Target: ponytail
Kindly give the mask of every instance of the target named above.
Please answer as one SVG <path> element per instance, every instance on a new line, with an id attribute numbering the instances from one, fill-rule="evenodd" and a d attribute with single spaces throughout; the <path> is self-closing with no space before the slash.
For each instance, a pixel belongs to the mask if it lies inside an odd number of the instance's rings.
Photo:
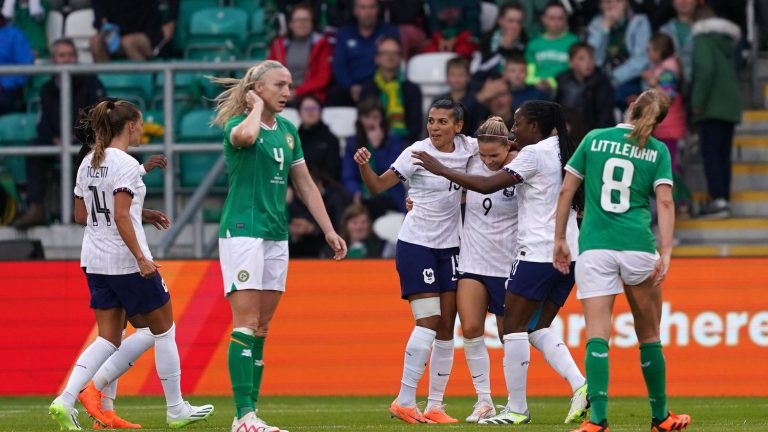
<path id="1" fill-rule="evenodd" d="M 499 116 L 491 116 L 478 128 L 475 134 L 476 138 L 482 141 L 497 141 L 506 146 L 508 143 L 508 137 L 509 131 L 503 119 Z"/>
<path id="2" fill-rule="evenodd" d="M 93 156 L 91 162 L 92 168 L 98 168 L 104 160 L 106 148 L 110 146 L 111 142 L 116 136 L 120 135 L 128 122 L 138 120 L 141 114 L 139 109 L 131 103 L 126 101 L 112 98 L 106 98 L 99 102 L 91 108 L 80 113 L 79 128 L 82 132 L 83 142 L 82 154 L 85 147 L 92 146 L 93 150 Z"/>
<path id="3" fill-rule="evenodd" d="M 651 89 L 642 93 L 630 107 L 629 112 L 629 121 L 634 127 L 629 136 L 630 139 L 634 139 L 636 144 L 639 148 L 643 148 L 657 126 L 663 121 L 667 114 L 670 102 L 669 98 L 665 92 L 657 89 Z"/>
<path id="4" fill-rule="evenodd" d="M 266 60 L 250 68 L 242 79 L 225 77 L 206 77 L 212 82 L 216 84 L 222 85 L 227 88 L 214 99 L 216 106 L 215 110 L 217 114 L 212 123 L 217 125 L 223 128 L 228 120 L 234 116 L 245 112 L 247 108 L 246 98 L 246 94 L 255 87 L 255 83 L 261 81 L 266 72 L 273 69 L 282 68 L 286 67 L 279 62 L 272 60 Z"/>

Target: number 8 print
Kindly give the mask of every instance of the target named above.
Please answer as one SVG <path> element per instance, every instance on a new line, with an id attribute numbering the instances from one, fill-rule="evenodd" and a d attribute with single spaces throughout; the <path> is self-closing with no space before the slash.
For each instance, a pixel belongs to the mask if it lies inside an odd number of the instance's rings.
<path id="1" fill-rule="evenodd" d="M 628 160 L 617 158 L 610 158 L 605 162 L 602 180 L 603 184 L 601 191 L 601 206 L 605 211 L 615 213 L 623 213 L 630 209 L 630 187 L 634 172 L 634 165 Z M 622 168 L 621 180 L 614 180 L 616 168 Z M 619 192 L 619 199 L 618 203 L 614 203 L 612 199 L 612 192 L 615 190 Z"/>

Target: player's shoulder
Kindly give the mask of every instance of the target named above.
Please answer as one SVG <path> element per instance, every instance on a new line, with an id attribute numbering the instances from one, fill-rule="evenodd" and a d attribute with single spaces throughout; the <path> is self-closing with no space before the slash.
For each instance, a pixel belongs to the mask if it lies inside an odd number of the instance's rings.
<path id="1" fill-rule="evenodd" d="M 246 116 L 245 114 L 240 114 L 233 116 L 226 121 L 224 129 L 230 129 L 236 126 L 241 123 L 245 120 Z"/>
<path id="2" fill-rule="evenodd" d="M 413 142 L 412 144 L 404 149 L 404 153 L 409 152 L 411 153 L 415 151 L 427 151 L 431 152 L 434 149 L 429 138 L 427 138 L 422 140 Z"/>
<path id="3" fill-rule="evenodd" d="M 298 133 L 295 125 L 290 121 L 281 115 L 279 113 L 276 117 L 277 127 L 279 129 L 287 130 L 289 132 L 296 134 Z"/>

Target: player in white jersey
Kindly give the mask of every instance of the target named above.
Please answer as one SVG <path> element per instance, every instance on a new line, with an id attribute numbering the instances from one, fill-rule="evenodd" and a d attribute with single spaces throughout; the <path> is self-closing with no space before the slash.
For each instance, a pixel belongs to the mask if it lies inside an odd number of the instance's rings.
<path id="1" fill-rule="evenodd" d="M 117 351 L 126 317 L 139 316 L 145 320 L 154 338 L 157 372 L 165 392 L 168 425 L 177 428 L 209 417 L 213 411 L 212 405 L 196 407 L 183 400 L 180 389 L 180 361 L 176 344 L 170 297 L 149 251 L 141 222 L 142 209 L 146 188 L 142 180 L 138 162 L 126 153 L 129 146 L 139 146 L 142 133 L 142 116 L 137 107 L 125 101 L 105 100 L 91 109 L 88 116 L 88 123 L 95 133 L 94 150 L 85 157 L 78 170 L 75 192 L 75 222 L 86 225 L 80 263 L 85 269 L 91 296 L 90 306 L 94 309 L 99 335 L 78 358 L 64 390 L 50 405 L 49 412 L 63 430 L 81 430 L 74 403 L 78 394 L 101 366 Z"/>
<path id="2" fill-rule="evenodd" d="M 514 186 L 487 195 L 472 191 L 466 191 L 464 222 L 461 235 L 457 305 L 464 341 L 464 351 L 468 367 L 478 398 L 473 411 L 465 420 L 470 423 L 494 416 L 496 412 L 490 394 L 490 360 L 484 337 L 487 312 L 494 313 L 501 336 L 504 310 L 505 285 L 512 266 L 517 240 L 517 200 Z M 508 131 L 501 117 L 495 116 L 485 121 L 476 132 L 479 154 L 470 160 L 467 170 L 468 174 L 488 176 L 510 163 L 517 153 L 508 139 Z"/>
<path id="3" fill-rule="evenodd" d="M 526 398 L 527 369 L 530 362 L 530 344 L 540 350 L 549 364 L 568 381 L 574 394 L 566 423 L 579 421 L 586 413 L 588 405 L 586 397 L 586 382 L 563 341 L 549 330 L 549 326 L 568 296 L 574 284 L 573 277 L 552 270 L 552 258 L 555 209 L 563 175 L 563 167 L 576 148 L 569 137 L 562 110 L 558 104 L 542 101 L 528 101 L 516 111 L 513 132 L 522 149 L 516 158 L 502 170 L 489 176 L 478 176 L 447 168 L 432 156 L 421 151 L 413 154 L 421 166 L 469 189 L 488 194 L 518 184 L 518 252 L 507 285 L 504 315 L 504 369 L 509 398 L 505 409 L 497 416 L 482 420 L 479 424 L 522 424 L 531 421 Z M 569 243 L 575 251 L 578 231 L 576 224 L 576 212 L 572 209 L 569 219 Z M 541 314 L 534 330 L 529 335 L 528 328 L 531 319 L 540 307 Z"/>
<path id="4" fill-rule="evenodd" d="M 456 312 L 456 291 L 459 232 L 461 224 L 460 205 L 462 192 L 459 186 L 415 165 L 412 158 L 414 152 L 427 152 L 452 169 L 464 171 L 470 158 L 477 153 L 477 141 L 460 133 L 463 127 L 464 111 L 463 106 L 448 99 L 441 99 L 432 103 L 427 120 L 428 139 L 416 142 L 404 150 L 389 170 L 379 176 L 369 167 L 370 153 L 366 148 L 359 149 L 355 155 L 364 183 L 372 194 L 378 194 L 396 185 L 398 181 L 409 182 L 413 209 L 406 216 L 398 237 L 396 256 L 396 265 L 400 280 L 402 298 L 409 301 L 415 320 L 415 326 L 406 347 L 400 393 L 390 407 L 391 415 L 409 423 L 455 423 L 459 421 L 445 414 L 442 398 L 452 369 L 454 348 L 453 335 Z M 430 391 L 427 407 L 423 415 L 416 406 L 416 389 L 429 359 L 430 367 Z"/>

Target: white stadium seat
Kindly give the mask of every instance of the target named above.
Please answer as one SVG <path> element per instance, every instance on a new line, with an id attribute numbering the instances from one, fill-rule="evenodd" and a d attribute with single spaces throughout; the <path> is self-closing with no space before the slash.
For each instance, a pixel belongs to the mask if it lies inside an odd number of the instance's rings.
<path id="1" fill-rule="evenodd" d="M 388 212 L 374 221 L 372 227 L 372 229 L 377 236 L 382 239 L 392 243 L 397 243 L 399 232 L 404 220 L 405 216 L 404 214 L 395 212 Z"/>
<path id="2" fill-rule="evenodd" d="M 446 80 L 446 63 L 451 59 L 457 56 L 455 53 L 440 53 L 425 53 L 414 56 L 408 61 L 407 76 L 408 80 L 420 86 L 422 92 L 424 112 L 426 114 L 431 103 L 435 96 L 448 92 L 448 86 Z"/>
<path id="3" fill-rule="evenodd" d="M 294 108 L 284 108 L 280 115 L 291 122 L 297 129 L 300 125 L 300 119 L 298 111 Z"/>
<path id="4" fill-rule="evenodd" d="M 323 109 L 322 114 L 322 121 L 328 125 L 332 133 L 341 139 L 345 139 L 355 134 L 355 123 L 357 119 L 357 110 L 352 107 L 328 107 Z"/>
<path id="5" fill-rule="evenodd" d="M 73 12 L 68 15 L 64 24 L 64 36 L 73 39 L 74 42 L 78 49 L 79 63 L 91 63 L 92 61 L 89 44 L 89 40 L 93 35 L 97 34 L 96 29 L 93 27 L 94 15 L 93 9 L 82 9 Z"/>
<path id="6" fill-rule="evenodd" d="M 481 14 L 480 18 L 481 26 L 481 30 L 483 33 L 487 33 L 494 29 L 499 10 L 498 5 L 486 2 L 481 2 Z"/>
<path id="7" fill-rule="evenodd" d="M 56 40 L 63 36 L 64 24 L 64 18 L 61 12 L 57 11 L 50 11 L 47 16 L 46 27 L 47 40 L 49 47 Z"/>

